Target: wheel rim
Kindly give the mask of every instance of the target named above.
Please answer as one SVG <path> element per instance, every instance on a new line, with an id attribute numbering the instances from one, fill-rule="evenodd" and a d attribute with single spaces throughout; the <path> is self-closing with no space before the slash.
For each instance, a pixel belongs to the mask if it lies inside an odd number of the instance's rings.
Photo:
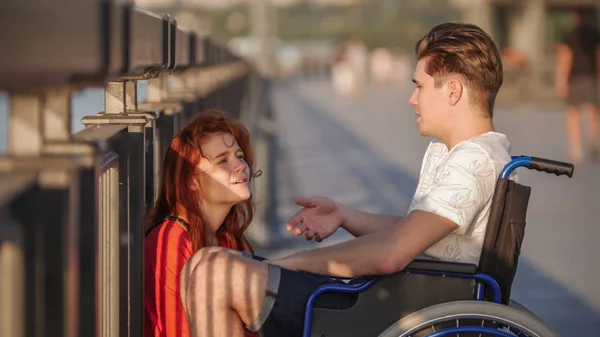
<path id="1" fill-rule="evenodd" d="M 453 328 L 445 329 L 441 331 L 437 331 L 427 335 L 427 337 L 443 337 L 452 335 L 453 336 L 460 336 L 464 334 L 483 336 L 507 337 L 522 336 L 529 336 L 527 335 L 517 334 L 496 328 L 473 326 L 465 326 L 463 327 L 457 327 Z"/>
<path id="2" fill-rule="evenodd" d="M 486 314 L 463 314 L 448 315 L 434 319 L 421 323 L 402 334 L 400 337 L 432 337 L 455 336 L 477 336 L 482 337 L 487 336 L 510 337 L 541 337 L 531 331 L 526 327 L 513 321 L 503 318 Z"/>

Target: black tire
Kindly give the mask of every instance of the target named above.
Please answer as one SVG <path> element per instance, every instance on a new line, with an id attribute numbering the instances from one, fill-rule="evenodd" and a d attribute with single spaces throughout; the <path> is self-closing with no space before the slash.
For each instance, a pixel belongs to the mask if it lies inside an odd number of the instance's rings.
<path id="1" fill-rule="evenodd" d="M 509 304 L 509 306 L 516 309 L 521 310 L 538 319 L 540 318 L 535 315 L 535 314 L 526 307 L 520 303 L 513 299 L 510 299 Z"/>
<path id="2" fill-rule="evenodd" d="M 419 332 L 423 329 L 438 324 L 460 320 L 492 321 L 525 333 L 530 337 L 558 337 L 558 335 L 546 326 L 539 319 L 523 310 L 490 302 L 478 301 L 455 301 L 429 307 L 413 313 L 400 320 L 381 333 L 378 337 L 407 337 Z"/>

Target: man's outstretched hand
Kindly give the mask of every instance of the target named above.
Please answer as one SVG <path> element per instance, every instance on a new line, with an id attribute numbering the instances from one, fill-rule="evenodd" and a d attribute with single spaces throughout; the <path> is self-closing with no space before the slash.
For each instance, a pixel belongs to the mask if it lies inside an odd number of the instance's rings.
<path id="1" fill-rule="evenodd" d="M 314 238 L 318 243 L 327 238 L 337 230 L 343 223 L 343 218 L 339 207 L 332 199 L 323 197 L 317 197 L 313 198 L 297 198 L 295 203 L 303 208 L 290 218 L 286 225 L 286 229 L 293 232 L 297 236 L 305 235 L 306 240 L 311 240 Z"/>

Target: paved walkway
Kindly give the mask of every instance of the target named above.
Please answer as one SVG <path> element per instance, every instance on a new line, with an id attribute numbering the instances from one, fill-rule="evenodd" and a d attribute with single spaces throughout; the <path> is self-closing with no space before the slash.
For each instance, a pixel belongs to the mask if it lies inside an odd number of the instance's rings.
<path id="1" fill-rule="evenodd" d="M 299 196 L 325 195 L 363 210 L 405 214 L 414 191 L 423 153 L 429 141 L 417 133 L 412 109 L 407 103 L 409 91 L 391 87 L 370 87 L 362 98 L 350 99 L 336 96 L 327 82 L 301 82 L 277 85 L 273 89 L 272 100 L 278 140 L 275 151 L 274 197 L 269 232 L 272 244 L 259 252 L 271 256 L 277 256 L 316 245 L 299 238 L 293 238 L 283 229 L 286 219 L 297 210 L 292 198 Z M 597 243 L 600 238 L 600 222 L 594 211 L 600 209 L 600 164 L 584 163 L 576 167 L 574 179 L 525 170 L 521 171 L 522 181 L 533 188 L 528 214 L 528 225 L 513 297 L 527 306 L 563 336 L 596 336 L 600 330 L 600 247 Z M 559 106 L 553 110 L 523 107 L 516 109 L 497 109 L 495 119 L 496 129 L 507 134 L 511 140 L 513 154 L 524 154 L 567 161 L 562 113 Z M 349 239 L 348 233 L 340 232 L 323 245 Z"/>

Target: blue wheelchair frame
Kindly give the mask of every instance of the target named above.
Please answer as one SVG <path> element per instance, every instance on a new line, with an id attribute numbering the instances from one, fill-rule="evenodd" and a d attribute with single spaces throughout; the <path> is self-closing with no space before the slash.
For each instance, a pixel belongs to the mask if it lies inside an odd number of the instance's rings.
<path id="1" fill-rule="evenodd" d="M 375 277 L 363 283 L 352 285 L 328 284 L 319 287 L 311 294 L 307 302 L 305 312 L 303 332 L 302 337 L 310 337 L 312 322 L 313 306 L 318 296 L 327 292 L 354 293 L 363 292 L 372 286 L 380 277 Z M 478 273 L 474 275 L 470 275 L 432 271 L 404 269 L 403 272 L 408 273 L 425 275 L 442 276 L 471 279 L 477 282 L 475 293 L 475 300 L 484 300 L 485 285 L 490 286 L 492 293 L 492 302 L 501 303 L 501 290 L 497 281 L 489 275 L 484 273 Z M 427 337 L 437 337 L 444 336 L 448 334 L 465 333 L 486 333 L 498 336 L 515 336 L 504 331 L 500 330 L 483 327 L 458 327 L 446 330 L 435 332 Z M 500 175 L 500 178 L 508 179 L 513 171 L 520 167 L 524 167 L 531 168 L 532 161 L 532 157 L 524 156 L 512 156 L 512 160 L 504 167 Z"/>

